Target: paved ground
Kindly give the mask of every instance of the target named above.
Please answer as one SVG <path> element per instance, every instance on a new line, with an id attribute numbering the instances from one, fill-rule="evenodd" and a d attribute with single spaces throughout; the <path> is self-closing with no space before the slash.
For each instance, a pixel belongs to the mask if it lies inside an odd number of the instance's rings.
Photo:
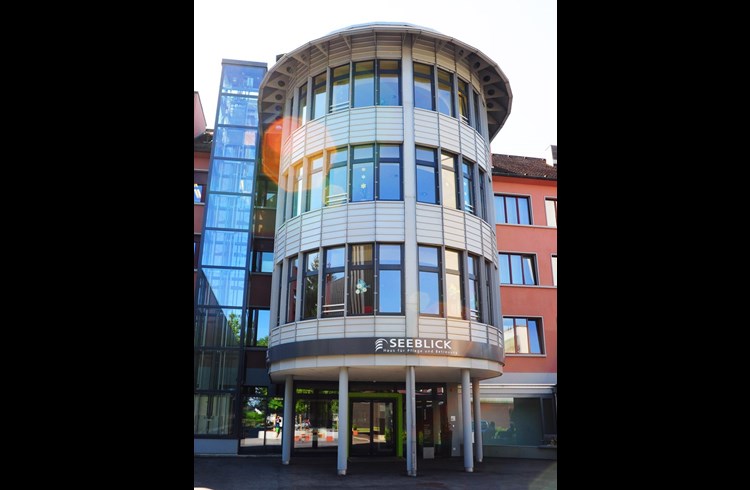
<path id="1" fill-rule="evenodd" d="M 526 459 L 496 458 L 485 458 L 482 463 L 475 463 L 474 473 L 465 473 L 463 466 L 463 458 L 457 457 L 447 459 L 419 460 L 417 464 L 418 477 L 410 477 L 406 475 L 405 459 L 350 459 L 346 476 L 337 476 L 337 461 L 335 457 L 298 456 L 293 458 L 288 466 L 281 465 L 280 455 L 267 456 L 227 457 L 194 457 L 194 490 L 276 489 L 345 488 L 399 489 L 404 488 L 472 490 L 483 489 L 514 490 L 557 490 L 557 461 Z"/>

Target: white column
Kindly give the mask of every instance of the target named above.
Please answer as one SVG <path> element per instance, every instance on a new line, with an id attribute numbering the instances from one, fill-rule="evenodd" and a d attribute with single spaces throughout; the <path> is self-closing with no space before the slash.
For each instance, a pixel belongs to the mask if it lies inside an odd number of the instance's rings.
<path id="1" fill-rule="evenodd" d="M 461 369 L 462 387 L 462 395 L 461 397 L 462 411 L 463 446 L 465 472 L 473 472 L 473 459 L 472 440 L 471 417 L 471 407 L 470 398 L 471 394 L 470 375 L 469 369 Z"/>
<path id="2" fill-rule="evenodd" d="M 342 476 L 346 475 L 349 438 L 348 401 L 348 367 L 340 367 L 339 372 L 339 401 L 338 424 L 338 455 L 337 474 Z"/>
<path id="3" fill-rule="evenodd" d="M 284 408 L 282 426 L 282 465 L 288 465 L 290 461 L 291 449 L 294 432 L 294 416 L 293 411 L 294 407 L 293 398 L 293 375 L 287 375 L 285 379 Z"/>
<path id="4" fill-rule="evenodd" d="M 480 382 L 476 379 L 472 381 L 472 389 L 474 409 L 474 428 L 475 440 L 476 462 L 481 463 L 483 459 L 483 439 L 481 429 L 481 419 L 480 396 Z"/>
<path id="5" fill-rule="evenodd" d="M 406 371 L 406 429 L 407 439 L 406 444 L 407 452 L 406 456 L 407 468 L 407 475 L 417 477 L 417 448 L 416 425 L 415 382 L 415 372 L 413 366 L 407 366 Z"/>

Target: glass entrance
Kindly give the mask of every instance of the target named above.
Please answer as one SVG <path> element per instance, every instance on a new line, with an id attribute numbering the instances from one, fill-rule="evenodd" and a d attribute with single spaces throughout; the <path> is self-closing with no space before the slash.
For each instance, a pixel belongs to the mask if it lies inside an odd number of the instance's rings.
<path id="1" fill-rule="evenodd" d="M 360 400 L 351 402 L 350 410 L 352 422 L 350 456 L 394 456 L 396 451 L 394 413 L 394 401 L 388 400 Z"/>

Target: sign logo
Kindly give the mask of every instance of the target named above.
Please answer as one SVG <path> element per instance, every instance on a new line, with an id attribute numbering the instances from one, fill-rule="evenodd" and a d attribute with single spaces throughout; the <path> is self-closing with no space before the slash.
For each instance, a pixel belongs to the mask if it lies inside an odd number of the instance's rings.
<path id="1" fill-rule="evenodd" d="M 401 338 L 378 338 L 375 342 L 375 352 L 395 354 L 433 354 L 454 355 L 458 354 L 451 344 L 452 340 L 444 339 Z"/>

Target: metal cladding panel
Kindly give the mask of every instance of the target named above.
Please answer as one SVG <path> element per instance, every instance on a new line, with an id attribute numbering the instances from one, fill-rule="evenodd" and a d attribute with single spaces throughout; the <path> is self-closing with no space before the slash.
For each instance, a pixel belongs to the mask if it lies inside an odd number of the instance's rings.
<path id="1" fill-rule="evenodd" d="M 487 343 L 488 339 L 487 334 L 487 326 L 483 324 L 479 323 L 473 323 L 472 321 L 471 328 L 471 340 L 477 342 L 483 342 Z"/>
<path id="2" fill-rule="evenodd" d="M 497 249 L 495 236 L 492 232 L 492 227 L 486 222 L 482 221 L 481 225 L 483 248 L 483 256 L 490 260 L 497 255 Z"/>
<path id="3" fill-rule="evenodd" d="M 414 43 L 412 49 L 412 57 L 415 62 L 420 62 L 428 64 L 435 64 L 436 60 L 435 53 L 435 48 L 434 41 L 430 39 L 430 40 L 419 38 Z"/>
<path id="4" fill-rule="evenodd" d="M 380 142 L 403 142 L 404 136 L 403 107 L 378 107 L 376 111 L 377 113 L 377 140 Z"/>
<path id="5" fill-rule="evenodd" d="M 334 67 L 348 63 L 351 55 L 351 49 L 341 36 L 339 38 L 329 41 L 328 44 L 329 61 L 328 62 L 329 66 Z"/>
<path id="6" fill-rule="evenodd" d="M 317 339 L 317 325 L 314 323 L 308 323 L 299 326 L 296 330 L 296 336 L 295 341 L 312 340 Z"/>
<path id="7" fill-rule="evenodd" d="M 375 33 L 368 33 L 366 34 L 353 36 L 351 39 L 352 46 L 351 53 L 352 60 L 368 60 L 376 57 L 376 52 Z"/>
<path id="8" fill-rule="evenodd" d="M 447 322 L 448 338 L 451 339 L 465 340 L 467 341 L 471 340 L 470 337 L 470 331 L 469 322 L 464 321 L 460 320 L 454 320 L 448 319 Z"/>
<path id="9" fill-rule="evenodd" d="M 442 318 L 419 317 L 418 326 L 419 337 L 430 338 L 447 338 L 447 328 L 446 319 Z"/>
<path id="10" fill-rule="evenodd" d="M 425 244 L 434 244 L 443 245 L 443 236 L 442 207 L 417 203 L 416 218 L 416 230 L 417 242 Z"/>
<path id="11" fill-rule="evenodd" d="M 309 155 L 314 152 L 321 151 L 324 149 L 326 141 L 326 115 L 317 120 L 308 122 L 307 125 L 307 137 L 305 150 L 305 154 Z"/>
<path id="12" fill-rule="evenodd" d="M 345 110 L 328 115 L 326 121 L 326 140 L 324 146 L 327 148 L 338 146 L 345 145 L 349 142 L 349 111 Z"/>
<path id="13" fill-rule="evenodd" d="M 345 337 L 371 337 L 375 335 L 375 331 L 374 316 L 370 315 L 371 316 L 355 317 L 347 317 L 345 327 Z"/>
<path id="14" fill-rule="evenodd" d="M 325 71 L 328 65 L 328 58 L 327 53 L 322 52 L 319 48 L 314 46 L 310 48 L 310 73 L 313 77 Z M 327 43 L 322 43 L 324 44 L 319 45 L 324 51 L 327 47 Z"/>
<path id="15" fill-rule="evenodd" d="M 492 326 L 488 326 L 487 329 L 488 338 L 488 342 L 492 345 L 500 345 L 500 339 L 498 329 Z"/>
<path id="16" fill-rule="evenodd" d="M 302 215 L 301 243 L 300 244 L 301 250 L 306 250 L 315 249 L 320 247 L 321 229 L 321 210 L 312 211 Z"/>
<path id="17" fill-rule="evenodd" d="M 279 343 L 294 342 L 297 328 L 303 327 L 299 324 L 292 323 L 290 324 L 282 325 L 280 329 Z"/>
<path id="18" fill-rule="evenodd" d="M 375 227 L 373 227 L 373 218 L 375 215 L 375 202 L 368 202 L 366 203 L 350 203 L 348 207 L 348 218 L 347 241 L 352 243 L 355 242 L 370 242 L 375 241 Z"/>
<path id="19" fill-rule="evenodd" d="M 488 157 L 489 155 L 488 148 L 482 136 L 477 134 L 475 139 L 476 147 L 476 160 L 480 167 L 489 173 L 491 173 L 491 168 L 488 164 Z"/>
<path id="20" fill-rule="evenodd" d="M 291 161 L 296 162 L 302 159 L 304 155 L 305 149 L 305 137 L 307 128 L 304 126 L 300 129 L 299 129 L 292 134 L 292 148 Z"/>
<path id="21" fill-rule="evenodd" d="M 445 245 L 462 249 L 466 249 L 465 235 L 464 212 L 462 211 L 444 208 L 443 212 L 444 224 Z"/>
<path id="22" fill-rule="evenodd" d="M 285 255 L 286 231 L 286 227 L 282 226 L 277 232 L 275 237 L 274 246 L 274 262 L 277 263 L 284 259 Z"/>
<path id="23" fill-rule="evenodd" d="M 460 77 L 467 81 L 471 81 L 471 74 L 470 67 L 469 63 L 467 59 L 462 57 L 466 55 L 465 51 L 463 56 L 456 52 L 456 71 Z M 459 51 L 463 48 L 457 48 Z"/>
<path id="24" fill-rule="evenodd" d="M 434 146 L 438 146 L 440 142 L 438 135 L 438 118 L 436 112 L 418 109 L 414 109 L 415 144 L 424 144 Z"/>
<path id="25" fill-rule="evenodd" d="M 287 138 L 284 142 L 281 149 L 280 167 L 279 167 L 282 174 L 291 163 L 292 147 L 292 138 Z"/>
<path id="26" fill-rule="evenodd" d="M 322 210 L 323 216 L 322 221 L 325 225 L 322 230 L 321 246 L 327 246 L 342 243 L 346 241 L 347 222 L 347 210 L 345 206 L 337 206 L 330 208 L 325 208 Z"/>
<path id="27" fill-rule="evenodd" d="M 375 336 L 382 336 L 405 337 L 406 333 L 405 318 L 402 316 L 377 316 L 375 319 Z"/>
<path id="28" fill-rule="evenodd" d="M 377 51 L 377 58 L 396 59 L 400 59 L 402 56 L 402 35 L 399 33 L 376 33 Z"/>
<path id="29" fill-rule="evenodd" d="M 466 237 L 467 250 L 473 253 L 482 255 L 482 243 L 481 232 L 480 219 L 475 216 L 468 214 L 465 215 Z"/>
<path id="30" fill-rule="evenodd" d="M 405 237 L 405 229 L 404 206 L 403 202 L 389 202 L 381 201 L 376 204 L 375 226 L 376 234 L 375 241 L 404 241 Z"/>
<path id="31" fill-rule="evenodd" d="M 296 217 L 287 221 L 285 228 L 286 230 L 286 241 L 285 246 L 286 250 L 285 253 L 287 257 L 298 253 L 300 249 L 301 229 L 301 217 Z"/>
<path id="32" fill-rule="evenodd" d="M 451 43 L 443 44 L 437 53 L 437 65 L 451 72 L 455 72 L 455 60 L 454 45 Z"/>
<path id="33" fill-rule="evenodd" d="M 343 317 L 339 317 L 334 319 L 326 319 L 328 318 L 321 319 L 318 328 L 318 338 L 322 339 L 331 338 L 341 338 L 345 337 L 345 329 Z"/>
<path id="34" fill-rule="evenodd" d="M 461 151 L 465 156 L 473 161 L 477 161 L 477 156 L 475 140 L 476 132 L 472 128 L 465 124 L 460 123 L 461 141 Z"/>
<path id="35" fill-rule="evenodd" d="M 438 114 L 439 124 L 440 144 L 443 148 L 456 153 L 460 153 L 459 130 L 459 121 L 455 118 L 450 117 L 442 114 Z"/>
<path id="36" fill-rule="evenodd" d="M 375 140 L 376 118 L 376 112 L 374 107 L 367 107 L 365 108 L 355 108 L 350 110 L 349 142 L 354 144 L 359 143 L 370 143 Z"/>

